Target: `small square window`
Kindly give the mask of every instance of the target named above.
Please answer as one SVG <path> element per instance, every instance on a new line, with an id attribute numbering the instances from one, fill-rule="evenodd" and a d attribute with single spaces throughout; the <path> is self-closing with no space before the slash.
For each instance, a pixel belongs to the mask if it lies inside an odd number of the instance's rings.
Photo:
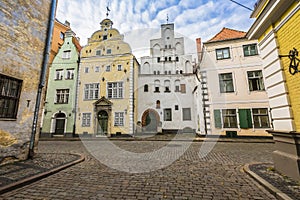
<path id="1" fill-rule="evenodd" d="M 89 68 L 87 67 L 85 67 L 85 73 L 89 73 Z"/>
<path id="2" fill-rule="evenodd" d="M 244 56 L 249 56 L 258 55 L 257 45 L 255 44 L 251 44 L 249 45 L 243 45 Z"/>
<path id="3" fill-rule="evenodd" d="M 175 110 L 179 110 L 179 106 L 177 105 L 175 105 Z"/>
<path id="4" fill-rule="evenodd" d="M 109 72 L 111 71 L 111 68 L 109 64 L 107 67 L 106 65 L 106 71 Z"/>
<path id="5" fill-rule="evenodd" d="M 101 50 L 97 50 L 96 53 L 97 56 L 100 56 L 101 54 Z"/>
<path id="6" fill-rule="evenodd" d="M 112 52 L 112 50 L 111 49 L 107 49 L 107 54 L 111 54 Z"/>
<path id="7" fill-rule="evenodd" d="M 100 67 L 98 66 L 95 67 L 95 72 L 100 72 Z"/>
<path id="8" fill-rule="evenodd" d="M 103 38 L 103 40 L 107 40 L 107 35 L 104 35 Z"/>
<path id="9" fill-rule="evenodd" d="M 122 65 L 118 65 L 117 69 L 119 70 L 117 71 L 122 71 Z"/>

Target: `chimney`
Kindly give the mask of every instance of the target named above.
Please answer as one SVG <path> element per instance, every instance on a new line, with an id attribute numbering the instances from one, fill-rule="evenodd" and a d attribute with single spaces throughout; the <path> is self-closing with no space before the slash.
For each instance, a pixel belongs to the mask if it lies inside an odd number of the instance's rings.
<path id="1" fill-rule="evenodd" d="M 197 51 L 198 61 L 200 63 L 202 59 L 202 47 L 201 38 L 196 38 Z"/>
<path id="2" fill-rule="evenodd" d="M 65 21 L 64 25 L 68 27 L 70 27 L 70 22 L 66 20 Z"/>

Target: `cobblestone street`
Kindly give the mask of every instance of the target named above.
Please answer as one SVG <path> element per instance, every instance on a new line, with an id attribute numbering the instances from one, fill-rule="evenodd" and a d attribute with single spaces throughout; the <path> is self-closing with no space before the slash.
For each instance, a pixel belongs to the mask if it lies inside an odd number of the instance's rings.
<path id="1" fill-rule="evenodd" d="M 272 162 L 271 152 L 273 151 L 273 144 L 267 143 L 232 143 L 222 142 L 216 144 L 211 152 L 205 157 L 199 158 L 199 151 L 204 142 L 193 142 L 184 155 L 167 167 L 152 172 L 144 173 L 128 173 L 109 168 L 93 157 L 85 148 L 81 141 L 41 141 L 39 148 L 39 152 L 48 153 L 80 153 L 86 155 L 86 160 L 83 162 L 34 183 L 2 195 L 0 199 L 106 199 L 205 199 L 276 199 L 260 186 L 251 178 L 240 169 L 245 163 L 262 162 Z M 113 141 L 116 145 L 123 149 L 129 150 L 132 152 L 150 152 L 167 144 L 167 141 Z M 184 145 L 184 142 L 177 141 L 177 146 Z M 101 145 L 104 141 L 97 141 L 97 145 Z"/>

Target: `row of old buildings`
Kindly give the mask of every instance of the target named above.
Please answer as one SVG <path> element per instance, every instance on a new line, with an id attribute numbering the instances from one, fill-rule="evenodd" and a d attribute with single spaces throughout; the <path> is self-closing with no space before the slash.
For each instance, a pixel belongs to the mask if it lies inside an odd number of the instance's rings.
<path id="1" fill-rule="evenodd" d="M 46 61 L 50 63 L 48 73 L 44 74 L 48 79 L 46 96 L 42 102 L 41 122 L 42 126 L 40 135 L 45 137 L 87 135 L 91 136 L 104 135 L 132 134 L 158 132 L 182 132 L 192 130 L 200 134 L 221 134 L 229 136 L 242 135 L 259 136 L 268 135 L 267 130 L 287 135 L 296 140 L 300 125 L 298 117 L 299 105 L 298 55 L 296 49 L 300 49 L 297 34 L 297 25 L 299 21 L 299 1 L 259 0 L 251 16 L 256 19 L 249 31 L 245 32 L 225 28 L 203 44 L 200 39 L 196 39 L 198 62 L 194 62 L 191 55 L 185 53 L 184 37 L 175 37 L 174 24 L 170 23 L 161 25 L 161 37 L 150 41 L 150 56 L 142 57 L 139 62 L 132 53 L 130 45 L 124 42 L 123 35 L 113 27 L 113 22 L 109 19 L 104 19 L 100 24 L 100 30 L 94 32 L 84 47 L 80 47 L 78 39 L 68 23 L 64 24 L 56 21 L 52 33 L 50 15 L 42 15 L 55 8 L 55 1 L 42 2 L 45 6 L 37 11 L 34 7 L 39 8 L 40 3 L 33 1 L 31 6 L 24 3 L 23 7 L 27 9 L 33 19 L 24 20 L 24 15 L 12 16 L 23 20 L 12 21 L 9 12 L 3 12 L 12 8 L 8 1 L 1 2 L 1 30 L 4 34 L 1 38 L 1 47 L 5 53 L 1 54 L 2 65 L 0 73 L 0 117 L 1 159 L 26 157 L 28 147 L 32 142 L 32 135 L 35 131 L 37 110 L 39 102 L 39 91 L 43 85 L 42 67 Z M 51 35 L 52 45 L 49 62 L 46 51 L 48 46 L 43 44 Z M 291 162 L 295 165 L 297 157 L 293 157 Z M 278 159 L 288 153 L 276 155 Z M 12 6 L 17 10 L 22 6 Z M 28 43 L 33 46 L 28 49 Z"/>
<path id="2" fill-rule="evenodd" d="M 199 62 L 193 61 L 192 55 L 185 54 L 184 37 L 175 37 L 174 23 L 161 24 L 161 38 L 150 40 L 150 56 L 144 56 L 139 63 L 133 54 L 129 44 L 125 43 L 123 36 L 117 29 L 113 28 L 113 22 L 109 19 L 104 19 L 100 24 L 100 30 L 95 31 L 88 40 L 88 44 L 82 48 L 78 44 L 78 39 L 66 23 L 69 29 L 58 34 L 64 36 L 64 41 L 50 66 L 47 91 L 45 102 L 41 136 L 46 137 L 60 136 L 71 137 L 77 136 L 128 135 L 163 132 L 169 132 L 173 133 L 191 131 L 201 134 L 214 134 L 232 136 L 242 135 L 255 136 L 269 136 L 265 129 L 270 129 L 272 125 L 268 96 L 264 84 L 265 80 L 262 72 L 263 66 L 256 40 L 248 40 L 245 32 L 224 28 L 210 40 L 202 44 L 200 38 L 196 40 Z"/>

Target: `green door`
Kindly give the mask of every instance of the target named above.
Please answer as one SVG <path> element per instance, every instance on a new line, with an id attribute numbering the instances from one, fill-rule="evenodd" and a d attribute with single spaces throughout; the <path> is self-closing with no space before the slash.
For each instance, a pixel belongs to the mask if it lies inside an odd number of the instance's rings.
<path id="1" fill-rule="evenodd" d="M 108 128 L 108 114 L 107 112 L 102 110 L 102 112 L 101 110 L 98 114 L 98 129 L 97 133 L 98 135 L 102 135 L 107 134 Z"/>
<path id="2" fill-rule="evenodd" d="M 61 113 L 57 113 L 55 117 L 56 117 L 55 130 L 55 134 L 58 135 L 62 135 L 64 134 L 65 122 L 65 116 L 66 118 L 65 114 Z"/>

